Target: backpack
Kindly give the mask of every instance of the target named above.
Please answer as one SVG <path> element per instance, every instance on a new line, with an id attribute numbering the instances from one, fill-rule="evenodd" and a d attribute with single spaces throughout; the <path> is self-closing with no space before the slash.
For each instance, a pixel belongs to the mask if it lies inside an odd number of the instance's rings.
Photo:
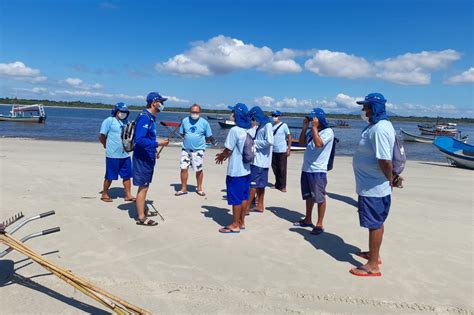
<path id="1" fill-rule="evenodd" d="M 134 140 L 135 128 L 136 122 L 141 115 L 147 115 L 142 112 L 142 113 L 139 114 L 135 120 L 130 121 L 125 125 L 124 126 L 121 131 L 121 139 L 123 147 L 126 152 L 132 152 L 134 148 Z M 151 126 L 151 124 L 149 124 L 148 130 L 150 130 Z"/>
<path id="2" fill-rule="evenodd" d="M 336 145 L 339 141 L 339 139 L 335 137 L 333 141 L 332 149 L 331 150 L 330 155 L 327 166 L 327 171 L 329 171 L 333 169 L 334 160 L 336 148 Z"/>
<path id="3" fill-rule="evenodd" d="M 404 148 L 400 139 L 399 135 L 395 135 L 395 141 L 393 150 L 392 165 L 393 169 L 392 171 L 394 175 L 400 175 L 403 171 L 405 167 L 406 160 L 406 156 Z"/>
<path id="4" fill-rule="evenodd" d="M 252 163 L 255 157 L 255 152 L 254 139 L 250 134 L 246 133 L 246 137 L 243 148 L 242 157 L 243 163 Z"/>

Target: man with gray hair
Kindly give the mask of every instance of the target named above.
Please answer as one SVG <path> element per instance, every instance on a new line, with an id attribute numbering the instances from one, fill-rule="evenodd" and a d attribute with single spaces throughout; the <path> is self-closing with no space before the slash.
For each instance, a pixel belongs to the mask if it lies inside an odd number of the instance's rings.
<path id="1" fill-rule="evenodd" d="M 198 104 L 193 104 L 190 108 L 190 115 L 182 120 L 180 127 L 179 132 L 183 140 L 180 162 L 180 167 L 181 189 L 175 193 L 175 196 L 180 196 L 187 193 L 188 170 L 190 166 L 196 173 L 197 188 L 196 193 L 200 196 L 205 196 L 202 186 L 203 178 L 203 169 L 204 155 L 206 146 L 206 142 L 211 142 L 213 141 L 211 128 L 207 120 L 201 117 L 200 118 L 201 108 Z"/>

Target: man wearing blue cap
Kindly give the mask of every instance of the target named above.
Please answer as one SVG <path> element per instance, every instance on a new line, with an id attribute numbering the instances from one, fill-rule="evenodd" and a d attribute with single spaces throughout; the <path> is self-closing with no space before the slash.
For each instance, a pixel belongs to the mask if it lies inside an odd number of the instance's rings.
<path id="1" fill-rule="evenodd" d="M 277 111 L 272 112 L 273 126 L 273 134 L 274 138 L 272 160 L 272 168 L 275 178 L 275 183 L 274 187 L 279 190 L 283 192 L 287 191 L 286 187 L 287 171 L 287 159 L 291 153 L 291 149 L 292 137 L 289 129 L 286 123 L 281 122 L 281 118 L 282 114 L 279 110 L 275 110 Z"/>
<path id="2" fill-rule="evenodd" d="M 136 203 L 138 217 L 136 221 L 137 225 L 153 226 L 159 224 L 147 217 L 153 216 L 157 213 L 145 213 L 145 201 L 149 186 L 152 181 L 156 160 L 157 146 L 165 146 L 169 144 L 169 140 L 162 140 L 157 142 L 156 131 L 156 114 L 164 110 L 164 103 L 167 99 L 156 92 L 152 92 L 148 94 L 146 101 L 147 101 L 146 109 L 137 117 L 135 125 L 134 138 L 133 171 L 133 185 L 139 186 L 137 194 Z"/>
<path id="3" fill-rule="evenodd" d="M 126 104 L 120 102 L 116 104 L 112 110 L 111 116 L 107 118 L 103 121 L 100 129 L 99 140 L 100 142 L 106 150 L 106 169 L 101 200 L 105 202 L 112 202 L 112 199 L 109 194 L 109 189 L 113 180 L 117 180 L 119 176 L 123 179 L 123 183 L 125 194 L 125 201 L 135 201 L 135 197 L 131 193 L 131 189 L 132 165 L 129 153 L 125 151 L 122 144 L 121 135 L 122 128 L 126 125 L 129 114 L 129 111 Z"/>
<path id="4" fill-rule="evenodd" d="M 362 106 L 361 118 L 369 124 L 362 132 L 361 140 L 353 157 L 353 166 L 356 183 L 356 191 L 358 195 L 358 209 L 360 226 L 369 229 L 369 251 L 356 254 L 361 257 L 368 260 L 365 265 L 349 270 L 355 276 L 381 276 L 379 265 L 381 263 L 379 253 L 384 232 L 384 222 L 388 215 L 391 202 L 392 182 L 393 178 L 392 171 L 392 160 L 395 141 L 395 131 L 387 115 L 385 107 L 386 100 L 381 93 L 371 93 L 366 96 L 364 100 L 356 102 Z"/>
<path id="5" fill-rule="evenodd" d="M 303 220 L 294 223 L 295 226 L 308 227 L 313 227 L 311 234 L 318 235 L 324 232 L 323 223 L 326 207 L 327 168 L 334 140 L 334 133 L 326 120 L 324 111 L 320 108 L 315 108 L 305 117 L 302 130 L 299 139 L 300 146 L 306 146 L 303 162 L 301 177 L 301 191 L 303 199 L 306 201 L 306 215 Z M 312 222 L 312 214 L 314 203 L 318 204 L 318 219 L 315 227 Z"/>
<path id="6" fill-rule="evenodd" d="M 236 126 L 230 129 L 224 144 L 225 148 L 221 153 L 217 154 L 215 160 L 217 164 L 222 164 L 225 160 L 229 158 L 227 170 L 226 183 L 227 200 L 228 204 L 232 206 L 232 212 L 233 216 L 231 224 L 218 230 L 221 233 L 238 233 L 245 228 L 245 212 L 244 210 L 247 206 L 247 201 L 249 196 L 250 182 L 250 163 L 244 162 L 244 150 L 247 137 L 247 130 L 251 127 L 250 118 L 248 114 L 248 110 L 245 104 L 239 103 L 234 106 L 228 106 L 232 111 L 231 120 L 235 121 Z"/>
<path id="7" fill-rule="evenodd" d="M 272 125 L 270 120 L 264 113 L 260 107 L 256 106 L 249 111 L 250 119 L 258 124 L 248 131 L 254 140 L 255 148 L 255 157 L 251 165 L 251 169 L 250 194 L 247 207 L 245 211 L 247 215 L 251 211 L 257 213 L 264 213 L 264 202 L 265 188 L 268 183 L 268 172 L 271 165 L 274 139 Z M 255 198 L 255 193 L 257 194 L 256 207 L 250 211 L 250 206 Z"/>

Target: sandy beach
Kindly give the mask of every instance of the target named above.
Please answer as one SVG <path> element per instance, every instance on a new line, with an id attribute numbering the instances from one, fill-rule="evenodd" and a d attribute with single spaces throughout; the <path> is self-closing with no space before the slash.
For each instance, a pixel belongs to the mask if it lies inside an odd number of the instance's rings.
<path id="1" fill-rule="evenodd" d="M 355 184 L 350 157 L 337 157 L 334 170 L 328 174 L 328 206 L 325 219 L 326 233 L 315 237 L 306 229 L 291 226 L 304 214 L 304 203 L 301 199 L 299 183 L 302 154 L 292 154 L 289 160 L 287 193 L 267 188 L 265 213 L 248 216 L 246 230 L 236 236 L 217 233 L 220 227 L 230 222 L 231 212 L 225 198 L 225 167 L 214 163 L 215 150 L 206 150 L 204 185 L 207 197 L 196 195 L 194 174 L 190 172 L 191 193 L 175 198 L 174 193 L 179 187 L 179 147 L 165 148 L 156 166 L 154 180 L 147 196 L 163 217 L 158 227 L 145 227 L 134 225 L 135 205 L 124 200 L 120 181 L 113 182 L 112 191 L 113 203 L 105 203 L 100 200 L 104 171 L 104 151 L 99 143 L 46 141 L 0 138 L 0 221 L 22 210 L 26 217 L 55 209 L 56 215 L 30 223 L 13 235 L 18 238 L 33 232 L 57 226 L 61 227 L 61 232 L 30 240 L 27 244 L 50 260 L 99 286 L 155 314 L 322 314 L 335 313 L 408 314 L 474 314 L 473 213 L 474 171 L 449 167 L 444 163 L 409 161 L 405 171 L 405 188 L 393 191 L 390 215 L 385 226 L 385 236 L 381 251 L 381 278 L 361 278 L 350 275 L 349 269 L 364 262 L 352 253 L 367 249 L 368 232 L 359 226 L 356 206 Z M 14 261 L 16 270 L 9 282 L 0 287 L 0 314 L 54 314 L 107 313 L 106 309 L 14 251 L 2 259 Z"/>

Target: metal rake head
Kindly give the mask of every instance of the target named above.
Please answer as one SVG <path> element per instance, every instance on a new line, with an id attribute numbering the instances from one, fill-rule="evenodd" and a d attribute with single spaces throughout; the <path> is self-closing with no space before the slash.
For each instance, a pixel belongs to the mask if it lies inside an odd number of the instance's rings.
<path id="1" fill-rule="evenodd" d="M 2 222 L 4 228 L 5 228 L 19 220 L 24 217 L 24 214 L 21 212 L 20 212 L 15 215 Z"/>

